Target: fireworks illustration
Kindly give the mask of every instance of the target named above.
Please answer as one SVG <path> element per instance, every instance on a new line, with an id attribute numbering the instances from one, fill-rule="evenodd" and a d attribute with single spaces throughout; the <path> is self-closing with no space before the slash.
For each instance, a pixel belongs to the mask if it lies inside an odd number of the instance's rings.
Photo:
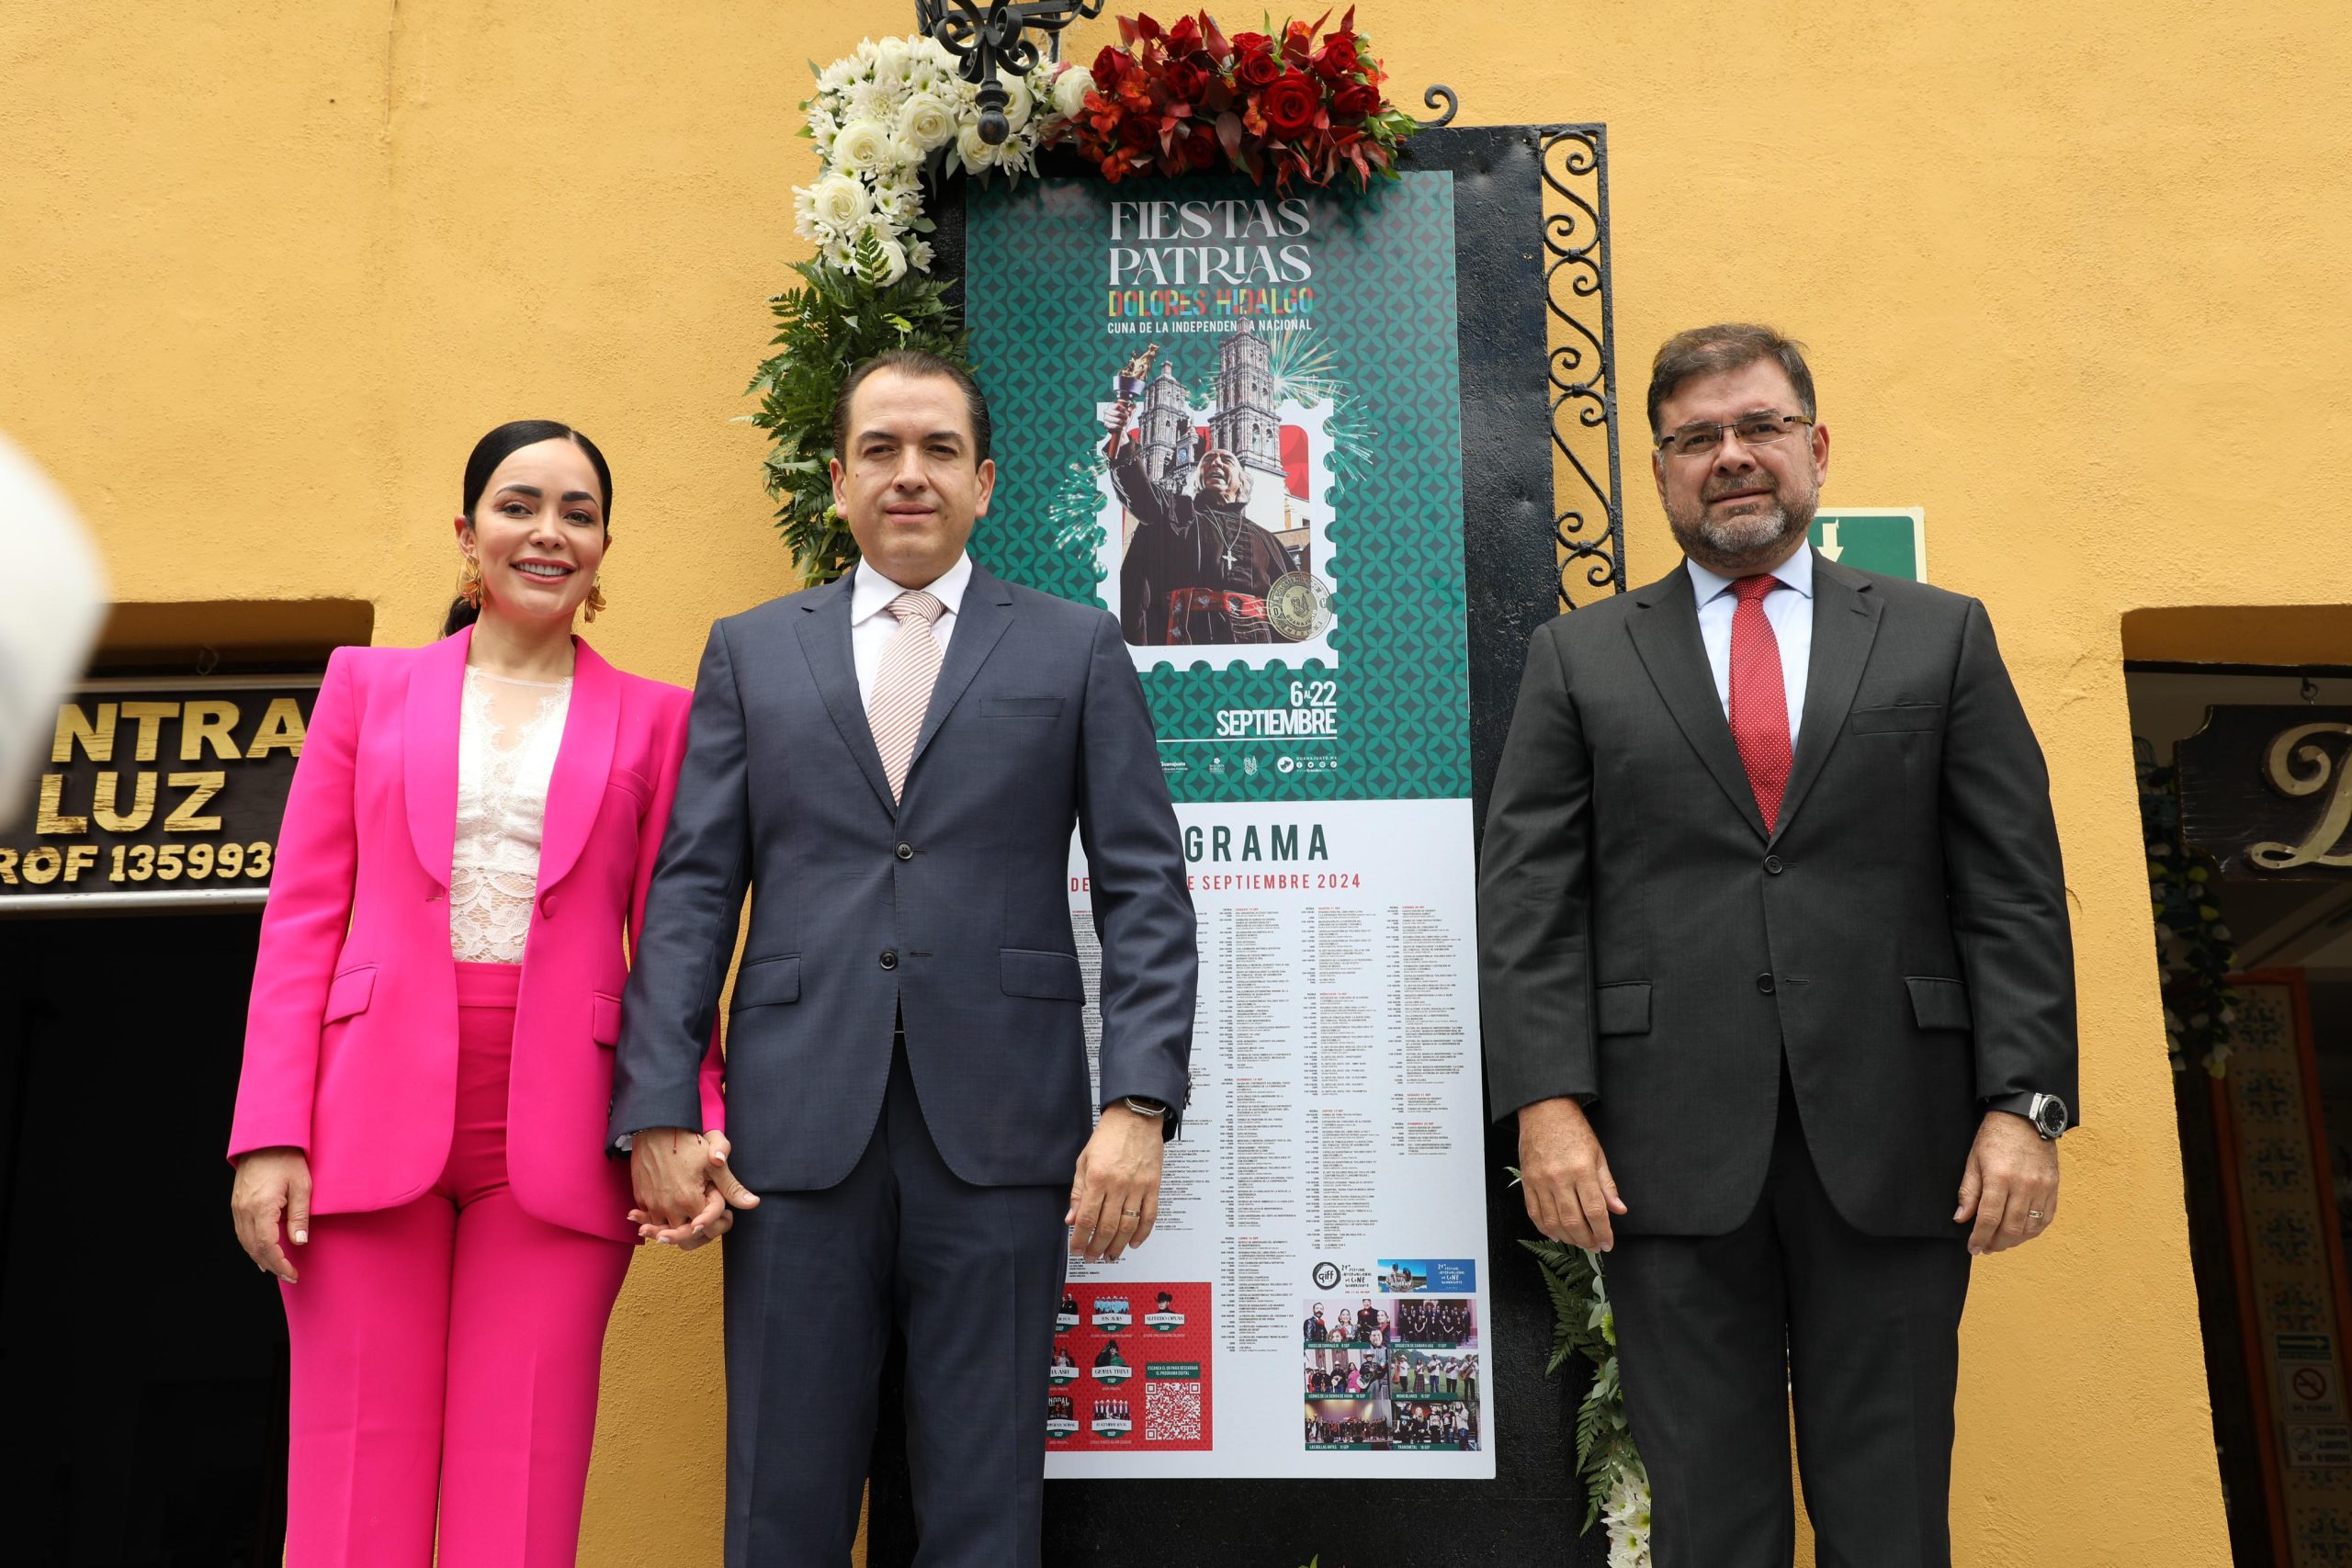
<path id="1" fill-rule="evenodd" d="M 1358 479 L 1379 464 L 1376 435 L 1366 414 L 1362 398 L 1338 373 L 1335 355 L 1318 333 L 1305 331 L 1272 333 L 1270 339 L 1270 370 L 1276 401 L 1290 401 L 1304 407 L 1328 402 L 1327 435 L 1331 445 L 1330 465 L 1334 477 L 1343 482 Z"/>

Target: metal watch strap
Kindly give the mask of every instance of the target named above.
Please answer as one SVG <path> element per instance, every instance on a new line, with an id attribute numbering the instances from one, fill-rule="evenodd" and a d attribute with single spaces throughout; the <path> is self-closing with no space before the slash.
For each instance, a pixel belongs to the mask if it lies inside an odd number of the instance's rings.
<path id="1" fill-rule="evenodd" d="M 1116 1102 L 1136 1114 L 1157 1120 L 1165 1120 L 1170 1108 L 1163 1102 L 1141 1097 L 1126 1096 Z"/>

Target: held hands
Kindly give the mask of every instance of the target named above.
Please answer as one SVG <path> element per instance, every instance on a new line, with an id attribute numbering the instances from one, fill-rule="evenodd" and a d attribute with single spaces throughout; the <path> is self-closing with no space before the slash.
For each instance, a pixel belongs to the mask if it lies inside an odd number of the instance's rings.
<path id="1" fill-rule="evenodd" d="M 1156 1224 L 1165 1141 L 1161 1121 L 1114 1104 L 1106 1110 L 1079 1159 L 1069 1205 L 1063 1223 L 1071 1227 L 1070 1253 L 1091 1261 L 1117 1260 L 1128 1247 L 1140 1247 Z"/>
<path id="2" fill-rule="evenodd" d="M 239 1241 L 259 1269 L 291 1284 L 299 1280 L 298 1271 L 278 1241 L 281 1217 L 295 1247 L 308 1245 L 312 1184 L 305 1153 L 294 1147 L 272 1147 L 252 1151 L 238 1158 L 232 1194 L 232 1217 Z"/>
<path id="3" fill-rule="evenodd" d="M 1967 1244 L 1972 1256 L 2008 1250 L 2040 1235 L 2056 1217 L 2060 1177 L 2057 1147 L 2023 1117 L 1994 1110 L 1985 1114 L 1965 1166 L 1954 1223 L 1973 1223 Z"/>
<path id="4" fill-rule="evenodd" d="M 690 1251 L 732 1229 L 733 1209 L 756 1207 L 761 1200 L 735 1178 L 726 1163 L 732 1148 L 724 1134 L 715 1129 L 700 1135 L 680 1128 L 657 1128 L 637 1133 L 631 1149 L 632 1187 L 638 1204 L 628 1217 L 639 1226 L 639 1239 Z"/>
<path id="5" fill-rule="evenodd" d="M 1571 1098 L 1557 1098 L 1531 1103 L 1518 1111 L 1521 1177 L 1529 1217 L 1546 1237 L 1604 1253 L 1614 1246 L 1611 1216 L 1626 1214 L 1599 1140 L 1580 1105 Z"/>

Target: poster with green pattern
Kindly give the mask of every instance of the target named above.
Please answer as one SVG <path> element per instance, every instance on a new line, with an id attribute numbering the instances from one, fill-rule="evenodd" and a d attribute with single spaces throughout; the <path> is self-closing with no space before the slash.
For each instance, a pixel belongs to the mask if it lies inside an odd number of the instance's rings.
<path id="1" fill-rule="evenodd" d="M 1277 197 L 1237 178 L 1113 186 L 1095 180 L 1035 180 L 975 193 L 967 213 L 967 320 L 994 419 L 1000 486 L 973 550 L 1004 578 L 1118 614 L 1157 717 L 1170 793 L 1181 802 L 1441 799 L 1467 796 L 1469 774 L 1453 195 L 1450 174 L 1417 173 L 1374 189 Z"/>

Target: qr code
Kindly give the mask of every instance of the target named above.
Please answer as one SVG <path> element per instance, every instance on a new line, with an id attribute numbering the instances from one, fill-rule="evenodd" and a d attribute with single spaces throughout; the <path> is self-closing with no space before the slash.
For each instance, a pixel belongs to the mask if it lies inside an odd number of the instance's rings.
<path id="1" fill-rule="evenodd" d="M 1153 1381 L 1147 1384 L 1145 1440 L 1148 1442 L 1197 1441 L 1201 1436 L 1201 1384 L 1194 1381 Z"/>

